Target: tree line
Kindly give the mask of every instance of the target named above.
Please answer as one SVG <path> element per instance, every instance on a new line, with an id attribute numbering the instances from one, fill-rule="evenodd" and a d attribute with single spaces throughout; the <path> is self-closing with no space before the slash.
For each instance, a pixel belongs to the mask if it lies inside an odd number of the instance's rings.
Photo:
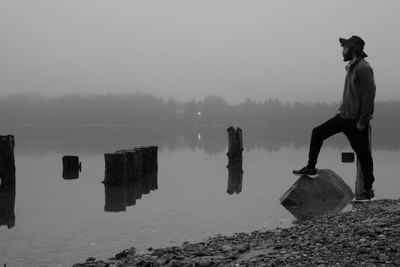
<path id="1" fill-rule="evenodd" d="M 279 127 L 284 126 L 288 128 L 295 127 L 309 127 L 325 120 L 337 112 L 338 104 L 316 103 L 312 104 L 304 103 L 283 103 L 276 99 L 269 99 L 262 101 L 256 101 L 247 99 L 238 104 L 229 104 L 220 96 L 208 96 L 201 100 L 184 102 L 172 98 L 167 100 L 148 94 L 110 95 L 96 95 L 86 96 L 72 95 L 53 97 L 47 97 L 36 95 L 27 95 L 7 96 L 0 98 L 0 123 L 8 125 L 46 124 L 69 125 L 180 125 L 239 125 L 249 127 Z M 396 101 L 388 101 L 376 102 L 374 124 L 384 127 L 399 128 L 399 122 L 392 117 L 400 113 L 400 101 Z"/>

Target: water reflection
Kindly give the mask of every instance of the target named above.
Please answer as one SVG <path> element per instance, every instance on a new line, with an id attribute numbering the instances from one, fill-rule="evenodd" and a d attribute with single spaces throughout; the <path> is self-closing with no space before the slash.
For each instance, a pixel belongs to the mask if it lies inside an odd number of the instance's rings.
<path id="1" fill-rule="evenodd" d="M 228 169 L 228 182 L 227 193 L 231 195 L 235 193 L 238 194 L 242 192 L 243 174 L 243 170 L 242 166 L 244 162 L 241 161 L 237 162 L 230 162 L 227 167 Z"/>
<path id="2" fill-rule="evenodd" d="M 16 194 L 15 185 L 6 185 L 2 184 L 1 186 L 0 184 L 0 226 L 7 226 L 9 229 L 14 227 L 15 225 L 15 211 L 14 213 L 15 205 L 15 196 Z"/>
<path id="3" fill-rule="evenodd" d="M 332 199 L 328 200 L 314 201 L 308 204 L 291 206 L 289 205 L 283 205 L 296 219 L 301 220 L 306 220 L 314 217 L 328 214 L 337 213 L 343 210 L 350 202 L 353 198 L 347 198 L 346 197 L 342 198 Z"/>
<path id="4" fill-rule="evenodd" d="M 105 190 L 105 201 L 104 212 L 117 212 L 126 211 L 127 207 L 136 205 L 136 201 L 142 198 L 142 195 L 149 194 L 150 192 L 158 189 L 158 175 L 157 171 L 141 176 L 136 176 L 134 181 L 125 185 L 120 186 L 104 184 Z"/>
<path id="5" fill-rule="evenodd" d="M 127 144 L 137 147 L 143 144 L 157 144 L 161 150 L 168 150 L 173 151 L 188 147 L 192 149 L 202 149 L 207 154 L 212 155 L 223 153 L 226 149 L 226 125 L 216 126 L 205 125 L 199 126 L 163 127 L 161 132 L 160 127 L 140 126 L 56 126 L 7 126 L 6 130 L 18 136 L 18 152 L 23 154 L 30 153 L 42 153 L 49 150 L 65 153 L 88 152 L 102 153 L 112 150 L 116 147 L 123 147 Z M 309 137 L 312 126 L 292 128 L 286 125 L 276 125 L 272 127 L 259 127 L 243 125 L 242 129 L 247 134 L 244 143 L 247 152 L 257 148 L 262 148 L 267 151 L 277 151 L 283 146 L 291 145 L 298 147 L 308 146 Z M 397 150 L 400 146 L 399 131 L 390 131 L 382 127 L 375 127 L 373 137 L 375 149 Z M 348 140 L 342 135 L 338 135 L 329 140 L 328 145 L 338 148 L 348 147 Z"/>

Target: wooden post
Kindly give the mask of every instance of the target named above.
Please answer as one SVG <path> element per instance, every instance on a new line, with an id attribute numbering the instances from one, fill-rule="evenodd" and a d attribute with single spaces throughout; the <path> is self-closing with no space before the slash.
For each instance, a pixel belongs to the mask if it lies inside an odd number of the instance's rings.
<path id="1" fill-rule="evenodd" d="M 105 155 L 104 153 L 105 161 L 105 177 L 103 183 L 109 185 L 123 185 L 127 183 L 127 158 L 125 153 L 106 153 Z"/>
<path id="2" fill-rule="evenodd" d="M 227 155 L 228 155 L 229 161 L 230 162 L 240 162 L 242 159 L 243 145 L 242 136 L 242 132 L 241 128 L 237 127 L 236 129 L 232 126 L 227 129 L 228 135 L 228 141 L 229 147 Z"/>
<path id="3" fill-rule="evenodd" d="M 135 171 L 136 165 L 136 157 L 137 152 L 133 149 L 129 149 L 127 150 L 119 150 L 115 152 L 117 153 L 121 153 L 125 154 L 126 158 L 126 167 L 127 183 L 132 183 L 136 178 L 136 169 Z"/>
<path id="4" fill-rule="evenodd" d="M 81 170 L 81 164 L 79 161 L 79 157 L 77 156 L 71 156 L 65 155 L 67 156 L 63 156 L 62 160 L 63 164 L 63 171 L 62 175 L 64 179 L 75 179 L 79 178 L 79 173 Z"/>
<path id="5" fill-rule="evenodd" d="M 355 186 L 355 194 L 356 198 L 360 196 L 361 193 L 365 190 L 364 185 L 364 176 L 362 172 L 361 165 L 359 159 L 357 159 L 357 174 Z M 371 153 L 371 126 L 368 126 L 368 131 L 369 149 Z"/>
<path id="6" fill-rule="evenodd" d="M 135 162 L 135 173 L 136 177 L 140 177 L 142 176 L 144 172 L 143 167 L 144 163 L 143 162 L 144 159 L 143 154 L 143 149 L 141 148 L 135 148 L 136 155 Z"/>
<path id="7" fill-rule="evenodd" d="M 153 191 L 158 189 L 158 175 L 157 171 L 155 171 L 153 172 L 149 174 L 148 173 L 148 178 L 149 182 L 150 190 Z"/>
<path id="8" fill-rule="evenodd" d="M 0 136 L 0 178 L 1 184 L 8 185 L 14 185 L 15 183 L 15 164 L 14 151 L 15 143 L 14 136 L 12 135 L 8 135 L 4 136 Z"/>
<path id="9" fill-rule="evenodd" d="M 153 172 L 158 170 L 158 147 L 156 146 L 151 146 L 149 147 L 150 151 L 150 171 Z"/>
<path id="10" fill-rule="evenodd" d="M 0 187 L 0 226 L 5 225 L 10 229 L 11 228 L 15 226 L 15 197 L 16 193 L 15 189 L 15 185 L 9 185 L 1 184 Z"/>
<path id="11" fill-rule="evenodd" d="M 230 162 L 227 167 L 228 169 L 228 184 L 227 193 L 230 194 L 237 193 L 237 194 L 241 193 L 242 190 L 243 176 L 242 161 L 238 162 Z"/>
<path id="12" fill-rule="evenodd" d="M 136 203 L 136 191 L 137 189 L 136 184 L 134 181 L 133 183 L 129 183 L 127 186 L 127 206 L 134 206 Z"/>
<path id="13" fill-rule="evenodd" d="M 149 147 L 140 147 L 141 151 L 142 149 L 143 163 L 143 174 L 147 174 L 147 173 L 151 172 L 151 151 Z"/>

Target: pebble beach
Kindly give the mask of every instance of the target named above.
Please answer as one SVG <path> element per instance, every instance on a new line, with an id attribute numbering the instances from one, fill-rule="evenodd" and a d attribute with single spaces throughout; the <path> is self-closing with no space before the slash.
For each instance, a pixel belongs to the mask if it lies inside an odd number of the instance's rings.
<path id="1" fill-rule="evenodd" d="M 154 249 L 150 248 L 146 251 L 138 251 L 133 247 L 120 252 L 106 260 L 91 258 L 82 263 L 76 263 L 72 267 L 91 267 L 166 266 L 175 267 L 197 266 L 201 267 L 228 266 L 236 267 L 245 266 L 400 266 L 400 200 L 386 200 L 376 200 L 364 203 L 354 203 L 349 211 L 317 217 L 303 221 L 296 221 L 290 228 L 280 228 L 264 231 L 256 231 L 249 233 L 238 233 L 228 236 L 219 235 L 211 237 L 202 242 L 194 243 L 185 242 L 179 246 Z"/>

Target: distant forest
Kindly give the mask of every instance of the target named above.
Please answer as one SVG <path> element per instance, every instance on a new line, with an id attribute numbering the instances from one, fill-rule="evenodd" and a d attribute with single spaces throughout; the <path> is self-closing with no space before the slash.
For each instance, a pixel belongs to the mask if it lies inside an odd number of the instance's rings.
<path id="1" fill-rule="evenodd" d="M 241 103 L 233 105 L 226 102 L 223 98 L 216 96 L 209 96 L 200 101 L 184 102 L 172 99 L 167 100 L 146 94 L 130 95 L 106 95 L 46 97 L 35 95 L 27 95 L 11 96 L 0 98 L 0 135 L 13 134 L 18 138 L 19 149 L 36 151 L 44 148 L 76 151 L 80 149 L 89 149 L 93 151 L 106 151 L 121 147 L 150 144 L 173 150 L 181 147 L 200 148 L 211 154 L 218 153 L 224 150 L 226 145 L 226 129 L 230 126 L 242 127 L 247 150 L 262 147 L 268 150 L 275 150 L 285 145 L 304 146 L 308 145 L 312 127 L 316 126 L 337 113 L 338 104 L 318 103 L 314 104 L 298 103 L 283 103 L 275 99 L 261 101 L 245 100 Z M 396 118 L 400 113 L 400 101 L 375 102 L 375 117 L 372 122 L 373 130 L 373 148 L 394 149 L 400 148 L 400 121 Z M 349 143 L 343 136 L 337 136 L 327 143 L 341 148 Z"/>
<path id="2" fill-rule="evenodd" d="M 207 96 L 203 100 L 184 102 L 173 99 L 165 100 L 161 98 L 146 94 L 130 94 L 128 95 L 102 95 L 82 96 L 74 95 L 54 97 L 45 97 L 37 95 L 27 95 L 9 96 L 0 98 L 0 124 L 5 125 L 108 125 L 163 126 L 167 125 L 174 126 L 202 125 L 221 126 L 237 125 L 245 127 L 271 127 L 278 126 L 308 128 L 322 122 L 336 113 L 339 104 L 318 103 L 314 104 L 300 103 L 283 103 L 275 99 L 270 99 L 263 101 L 255 101 L 247 99 L 240 103 L 233 105 L 226 102 L 223 98 L 216 96 Z M 400 114 L 400 101 L 375 102 L 375 117 L 373 121 L 374 126 L 400 130 L 400 121 L 394 117 Z"/>

